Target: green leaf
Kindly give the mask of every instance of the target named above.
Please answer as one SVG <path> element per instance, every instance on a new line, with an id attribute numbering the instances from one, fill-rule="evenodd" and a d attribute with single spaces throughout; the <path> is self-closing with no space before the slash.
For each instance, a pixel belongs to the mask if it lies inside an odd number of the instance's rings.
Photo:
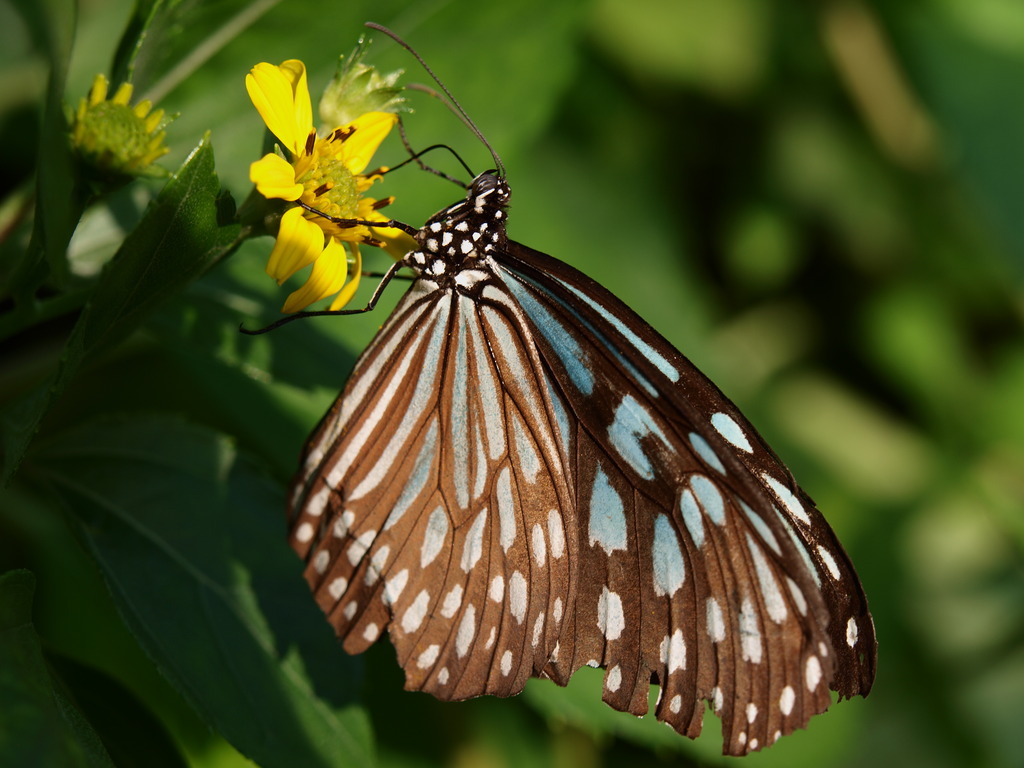
<path id="1" fill-rule="evenodd" d="M 35 579 L 31 572 L 20 570 L 0 575 L 0 754 L 5 764 L 23 766 L 66 766 L 113 767 L 112 763 L 99 738 L 83 716 L 55 683 L 47 668 L 38 637 L 32 624 L 32 607 Z"/>
<path id="2" fill-rule="evenodd" d="M 301 565 L 286 546 L 281 488 L 269 484 L 238 459 L 228 440 L 219 434 L 162 416 L 136 415 L 131 418 L 110 418 L 83 425 L 40 450 L 37 464 L 48 476 L 105 577 L 124 620 L 162 672 L 207 722 L 244 754 L 263 766 L 346 766 L 371 764 L 368 724 L 354 698 L 357 686 L 356 661 L 344 655 L 301 578 Z"/>
<path id="3" fill-rule="evenodd" d="M 32 238 L 21 260 L 13 271 L 3 293 L 13 295 L 20 311 L 27 312 L 35 290 L 50 274 L 61 284 L 68 275 L 66 255 L 67 246 L 84 209 L 84 199 L 77 185 L 68 140 L 63 100 L 77 17 L 77 4 L 69 0 L 49 0 L 43 3 L 19 2 L 16 6 L 33 35 L 36 45 L 47 57 L 49 75 L 38 147 L 35 218 Z"/>
<path id="4" fill-rule="evenodd" d="M 119 44 L 113 67 L 113 82 L 130 81 L 146 89 L 154 88 L 156 92 L 148 91 L 146 97 L 158 100 L 192 74 L 204 63 L 280 0 L 224 0 L 214 3 L 191 2 L 186 0 L 145 0 L 136 4 L 135 11 Z"/>
<path id="5" fill-rule="evenodd" d="M 69 658 L 49 652 L 46 657 L 52 669 L 66 688 L 70 690 L 76 702 L 100 737 L 113 762 L 119 766 L 145 766 L 149 768 L 187 768 L 187 763 L 170 735 L 151 710 L 129 690 L 108 674 Z"/>
<path id="6" fill-rule="evenodd" d="M 239 240 L 239 226 L 229 222 L 233 209 L 221 194 L 209 139 L 204 139 L 151 205 L 136 229 L 130 234 L 103 273 L 92 296 L 80 316 L 68 340 L 58 370 L 44 384 L 15 404 L 2 418 L 3 440 L 6 451 L 3 481 L 14 472 L 39 427 L 42 418 L 85 362 L 98 352 L 109 348 L 135 331 L 154 308 L 196 278 L 233 249 Z"/>

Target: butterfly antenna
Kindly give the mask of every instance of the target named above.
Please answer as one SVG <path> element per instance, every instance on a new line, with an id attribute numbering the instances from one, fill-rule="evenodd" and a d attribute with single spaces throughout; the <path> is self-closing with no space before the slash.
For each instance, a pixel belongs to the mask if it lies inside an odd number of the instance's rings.
<path id="1" fill-rule="evenodd" d="M 410 157 L 396 165 L 374 170 L 364 174 L 368 176 L 391 173 L 415 161 L 420 168 L 452 182 L 464 189 L 469 186 L 457 178 L 424 164 L 421 159 L 423 155 L 438 149 L 444 149 L 450 153 L 471 177 L 475 176 L 472 170 L 456 151 L 448 145 L 442 144 L 435 144 L 419 151 L 414 151 L 408 143 L 403 132 L 402 138 Z M 399 121 L 400 129 L 403 123 Z"/>
<path id="2" fill-rule="evenodd" d="M 504 165 L 497 153 L 457 100 L 420 55 L 407 43 L 394 32 L 388 28 L 374 22 L 366 22 L 365 26 L 385 34 L 411 53 L 428 74 L 439 86 L 450 101 L 449 108 L 454 108 L 453 111 L 490 152 L 494 161 L 499 176 L 504 177 L 505 173 Z"/>

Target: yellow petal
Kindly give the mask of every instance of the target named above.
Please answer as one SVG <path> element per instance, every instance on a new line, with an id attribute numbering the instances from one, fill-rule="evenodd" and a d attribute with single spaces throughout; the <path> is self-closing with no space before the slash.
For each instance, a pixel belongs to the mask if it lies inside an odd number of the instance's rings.
<path id="1" fill-rule="evenodd" d="M 268 127 L 284 146 L 297 156 L 302 153 L 309 135 L 313 131 L 311 102 L 307 84 L 304 64 L 298 60 L 287 60 L 278 67 L 265 62 L 256 65 L 246 77 L 246 87 L 251 100 Z"/>
<path id="2" fill-rule="evenodd" d="M 354 174 L 359 174 L 365 170 L 375 152 L 397 121 L 397 115 L 391 113 L 377 112 L 370 112 L 361 116 L 347 126 L 357 130 L 344 142 L 345 156 L 344 162 L 347 169 Z"/>
<path id="3" fill-rule="evenodd" d="M 351 242 L 349 245 L 354 256 L 355 262 L 351 280 L 340 292 L 330 305 L 329 309 L 333 311 L 341 309 L 350 301 L 358 288 L 361 276 L 361 254 L 357 244 Z"/>
<path id="4" fill-rule="evenodd" d="M 315 224 L 304 218 L 302 208 L 294 207 L 285 212 L 281 219 L 278 237 L 267 264 L 266 272 L 280 284 L 290 277 L 296 272 L 314 261 L 324 250 L 324 232 Z"/>
<path id="5" fill-rule="evenodd" d="M 133 91 L 133 86 L 129 83 L 122 83 L 117 90 L 113 98 L 111 99 L 112 103 L 118 104 L 122 106 L 127 106 L 131 98 Z"/>
<path id="6" fill-rule="evenodd" d="M 158 109 L 154 111 L 146 118 L 145 125 L 147 132 L 151 133 L 157 129 L 163 118 L 164 114 L 164 109 Z"/>
<path id="7" fill-rule="evenodd" d="M 276 154 L 268 154 L 250 165 L 250 180 L 256 185 L 257 189 L 264 197 L 292 201 L 298 200 L 303 191 L 303 186 L 295 181 L 295 171 L 292 165 Z"/>
<path id="8" fill-rule="evenodd" d="M 330 238 L 327 245 L 314 264 L 310 275 L 305 284 L 288 297 L 281 312 L 289 313 L 301 310 L 316 302 L 341 290 L 346 280 L 348 268 L 347 259 L 344 247 L 336 240 Z"/>
<path id="9" fill-rule="evenodd" d="M 94 79 L 93 84 L 89 93 L 89 106 L 95 106 L 105 100 L 108 92 L 108 82 L 104 75 L 98 74 Z"/>

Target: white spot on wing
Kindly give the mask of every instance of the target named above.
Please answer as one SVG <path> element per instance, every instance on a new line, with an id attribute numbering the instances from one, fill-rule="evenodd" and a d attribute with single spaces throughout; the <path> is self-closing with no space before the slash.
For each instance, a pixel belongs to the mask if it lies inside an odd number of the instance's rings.
<path id="1" fill-rule="evenodd" d="M 725 474 L 725 469 L 720 459 L 703 437 L 693 431 L 689 436 L 690 443 L 694 449 L 707 465 L 715 469 L 721 474 Z"/>
<path id="2" fill-rule="evenodd" d="M 442 616 L 449 619 L 453 617 L 461 605 L 463 594 L 463 588 L 461 584 L 456 584 L 445 597 L 441 611 Z"/>
<path id="3" fill-rule="evenodd" d="M 669 675 L 676 671 L 685 669 L 686 663 L 686 645 L 681 629 L 676 629 L 671 637 L 667 636 L 663 639 L 660 650 L 661 660 L 666 664 Z"/>
<path id="4" fill-rule="evenodd" d="M 322 575 L 326 571 L 330 561 L 330 553 L 326 550 L 320 550 L 315 556 L 313 562 L 313 566 L 316 573 Z"/>
<path id="5" fill-rule="evenodd" d="M 696 474 L 691 477 L 689 484 L 705 515 L 715 524 L 720 526 L 725 524 L 725 513 L 724 500 L 718 487 L 710 478 L 701 474 Z"/>
<path id="6" fill-rule="evenodd" d="M 746 435 L 737 422 L 729 415 L 723 412 L 719 412 L 712 415 L 710 420 L 712 425 L 719 434 L 726 440 L 736 447 L 748 453 L 752 453 L 752 448 Z"/>
<path id="7" fill-rule="evenodd" d="M 550 549 L 552 558 L 557 559 L 561 558 L 564 552 L 565 540 L 561 517 L 556 509 L 551 509 L 548 515 L 548 531 L 550 543 Z"/>
<path id="8" fill-rule="evenodd" d="M 609 641 L 618 639 L 621 635 L 625 625 L 624 617 L 621 599 L 617 593 L 609 591 L 605 585 L 598 600 L 597 613 L 597 624 L 599 629 Z"/>
<path id="9" fill-rule="evenodd" d="M 314 533 L 314 528 L 312 524 L 308 522 L 304 522 L 297 528 L 295 535 L 296 540 L 301 543 L 306 543 L 312 540 Z"/>
<path id="10" fill-rule="evenodd" d="M 539 644 L 544 625 L 545 613 L 541 612 L 536 618 L 532 639 L 532 645 L 535 649 Z"/>
<path id="11" fill-rule="evenodd" d="M 787 585 L 799 611 L 801 615 L 807 615 L 807 606 L 806 599 L 802 591 L 796 583 L 791 578 L 787 577 Z"/>
<path id="12" fill-rule="evenodd" d="M 500 532 L 499 539 L 502 547 L 506 554 L 514 542 L 516 534 L 516 526 L 514 508 L 511 485 L 510 468 L 506 465 L 501 471 L 498 477 L 496 489 L 499 516 Z"/>
<path id="13" fill-rule="evenodd" d="M 371 558 L 365 576 L 365 584 L 370 585 L 375 583 L 381 575 L 390 554 L 390 546 L 384 545 L 378 549 Z"/>
<path id="14" fill-rule="evenodd" d="M 754 540 L 752 536 L 748 533 L 746 537 L 747 544 L 754 561 L 755 570 L 761 589 L 761 594 L 769 616 L 775 623 L 780 624 L 784 621 L 788 613 L 785 601 L 768 563 L 763 553 Z"/>
<path id="15" fill-rule="evenodd" d="M 347 556 L 351 565 L 357 565 L 363 557 L 376 537 L 376 530 L 367 530 L 358 537 L 349 547 L 347 551 Z"/>
<path id="16" fill-rule="evenodd" d="M 805 525 L 810 525 L 810 518 L 799 499 L 784 485 L 766 472 L 762 472 L 761 477 L 767 483 L 778 498 L 787 512 Z"/>
<path id="17" fill-rule="evenodd" d="M 775 553 L 781 556 L 781 549 L 774 534 L 763 519 L 746 503 L 740 497 L 735 497 L 736 502 L 759 535 L 771 548 Z"/>
<path id="18" fill-rule="evenodd" d="M 429 594 L 427 590 L 422 590 L 411 605 L 406 610 L 401 621 L 402 629 L 407 633 L 411 633 L 417 630 L 425 617 L 429 599 Z"/>
<path id="19" fill-rule="evenodd" d="M 490 585 L 489 592 L 490 599 L 496 602 L 500 602 L 504 596 L 504 579 L 502 575 L 498 574 L 493 579 Z"/>
<path id="20" fill-rule="evenodd" d="M 439 644 L 432 644 L 425 649 L 417 658 L 417 666 L 421 669 L 425 669 L 433 665 L 436 661 L 438 657 L 440 649 Z"/>
<path id="21" fill-rule="evenodd" d="M 809 691 L 813 691 L 821 681 L 822 673 L 820 662 L 817 656 L 813 655 L 807 658 L 805 673 L 807 687 Z"/>
<path id="22" fill-rule="evenodd" d="M 465 540 L 460 564 L 463 571 L 467 573 L 475 566 L 482 556 L 484 526 L 486 521 L 487 512 L 485 508 L 478 514 L 469 531 Z"/>
<path id="23" fill-rule="evenodd" d="M 421 552 L 421 568 L 426 568 L 437 556 L 443 547 L 449 524 L 447 515 L 440 505 L 431 514 L 428 520 Z"/>
<path id="24" fill-rule="evenodd" d="M 684 489 L 680 497 L 679 504 L 685 526 L 695 547 L 699 549 L 703 546 L 705 536 L 702 519 L 696 499 L 691 489 Z"/>
<path id="25" fill-rule="evenodd" d="M 655 595 L 672 597 L 685 581 L 685 566 L 677 535 L 667 515 L 660 514 L 655 521 L 652 549 L 653 577 Z"/>
<path id="26" fill-rule="evenodd" d="M 329 594 L 336 600 L 340 599 L 346 591 L 348 586 L 348 582 L 346 578 L 341 577 L 333 580 L 328 587 Z"/>
<path id="27" fill-rule="evenodd" d="M 707 629 L 710 639 L 714 642 L 720 642 L 725 639 L 726 629 L 721 608 L 716 598 L 710 596 L 707 600 Z"/>
<path id="28" fill-rule="evenodd" d="M 520 625 L 525 617 L 527 605 L 527 591 L 525 578 L 519 571 L 514 571 L 509 580 L 509 606 L 513 616 Z"/>
<path id="29" fill-rule="evenodd" d="M 390 605 L 396 602 L 407 584 L 409 573 L 408 569 L 403 569 L 393 577 L 386 581 L 383 596 L 384 603 Z"/>
<path id="30" fill-rule="evenodd" d="M 852 616 L 847 621 L 846 636 L 848 646 L 852 648 L 856 645 L 858 638 L 858 627 L 856 621 Z"/>
<path id="31" fill-rule="evenodd" d="M 333 535 L 338 538 L 344 538 L 356 520 L 354 514 L 351 510 L 346 510 L 335 523 L 333 530 Z"/>
<path id="32" fill-rule="evenodd" d="M 532 440 L 526 427 L 522 420 L 517 414 L 513 413 L 510 419 L 513 430 L 514 443 L 516 451 L 516 462 L 517 472 L 530 484 L 535 483 L 541 467 L 540 459 L 534 447 Z"/>
<path id="33" fill-rule="evenodd" d="M 602 467 L 598 464 L 592 491 L 589 509 L 589 542 L 591 546 L 598 544 L 610 555 L 614 550 L 625 550 L 627 545 L 627 535 L 623 501 L 617 491 L 611 484 Z"/>
<path id="34" fill-rule="evenodd" d="M 612 445 L 622 458 L 643 478 L 651 480 L 654 476 L 654 470 L 651 463 L 653 437 L 667 449 L 671 444 L 657 423 L 652 413 L 631 395 L 625 395 L 616 409 L 613 420 L 608 429 L 608 438 Z"/>
<path id="35" fill-rule="evenodd" d="M 510 650 L 506 650 L 503 654 L 500 663 L 502 676 L 508 676 L 511 670 L 512 658 L 512 654 Z"/>
<path id="36" fill-rule="evenodd" d="M 841 576 L 840 571 L 836 562 L 830 551 L 822 545 L 818 545 L 817 552 L 824 563 L 829 573 L 834 580 L 839 580 Z"/>
<path id="37" fill-rule="evenodd" d="M 606 675 L 605 686 L 608 691 L 613 692 L 617 691 L 621 685 L 622 677 L 621 669 L 619 665 L 615 665 Z"/>
<path id="38" fill-rule="evenodd" d="M 476 613 L 475 606 L 471 604 L 466 608 L 460 623 L 456 638 L 456 652 L 458 657 L 461 658 L 465 656 L 475 635 L 476 627 Z"/>
<path id="39" fill-rule="evenodd" d="M 779 702 L 780 710 L 784 716 L 788 716 L 792 712 L 795 701 L 795 691 L 791 686 L 787 685 L 783 689 L 780 695 Z"/>
<path id="40" fill-rule="evenodd" d="M 749 597 L 744 597 L 741 606 L 739 621 L 739 628 L 741 639 L 741 648 L 743 660 L 757 664 L 762 660 L 762 643 L 757 614 L 754 606 Z"/>
<path id="41" fill-rule="evenodd" d="M 532 548 L 534 558 L 538 567 L 543 569 L 546 559 L 546 547 L 543 530 L 540 524 L 535 524 L 532 529 Z"/>
<path id="42" fill-rule="evenodd" d="M 311 497 L 307 501 L 304 506 L 304 511 L 311 516 L 318 517 L 322 515 L 328 504 L 328 498 L 333 490 L 329 485 L 324 485 Z M 300 492 L 301 488 L 297 486 L 296 492 Z"/>

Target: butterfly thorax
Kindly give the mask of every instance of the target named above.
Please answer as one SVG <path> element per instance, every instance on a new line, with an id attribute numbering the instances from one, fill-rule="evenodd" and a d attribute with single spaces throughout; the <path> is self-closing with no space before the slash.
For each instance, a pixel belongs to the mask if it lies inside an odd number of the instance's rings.
<path id="1" fill-rule="evenodd" d="M 478 175 L 471 184 L 464 199 L 444 209 L 429 219 L 415 237 L 419 247 L 405 256 L 405 263 L 423 277 L 444 287 L 463 273 L 483 268 L 491 255 L 505 246 L 506 236 L 505 221 L 511 192 L 507 182 L 491 172 Z"/>

